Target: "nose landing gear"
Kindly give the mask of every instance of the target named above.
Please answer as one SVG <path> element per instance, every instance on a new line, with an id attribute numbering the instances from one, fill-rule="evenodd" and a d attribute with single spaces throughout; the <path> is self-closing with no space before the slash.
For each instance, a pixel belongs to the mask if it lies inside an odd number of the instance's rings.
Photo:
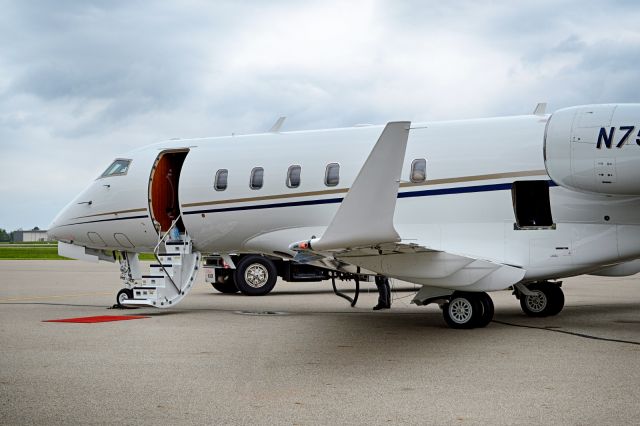
<path id="1" fill-rule="evenodd" d="M 116 299 L 116 303 L 117 307 L 121 309 L 124 309 L 129 308 L 124 304 L 126 300 L 130 300 L 134 299 L 133 293 L 132 289 L 126 288 L 122 288 L 117 294 Z"/>

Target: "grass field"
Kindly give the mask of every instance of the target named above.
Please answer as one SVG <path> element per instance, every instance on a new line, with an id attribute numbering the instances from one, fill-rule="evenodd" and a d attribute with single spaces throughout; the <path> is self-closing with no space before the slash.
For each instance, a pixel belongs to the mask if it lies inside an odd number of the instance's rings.
<path id="1" fill-rule="evenodd" d="M 40 243 L 36 244 L 30 243 L 6 243 L 0 244 L 0 259 L 9 260 L 23 259 L 26 260 L 53 260 L 68 259 L 58 255 L 57 244 L 55 243 Z"/>
<path id="2" fill-rule="evenodd" d="M 58 255 L 57 243 L 39 242 L 41 243 L 0 243 L 0 260 L 73 260 Z M 140 260 L 155 260 L 152 254 L 144 253 L 139 256 Z"/>

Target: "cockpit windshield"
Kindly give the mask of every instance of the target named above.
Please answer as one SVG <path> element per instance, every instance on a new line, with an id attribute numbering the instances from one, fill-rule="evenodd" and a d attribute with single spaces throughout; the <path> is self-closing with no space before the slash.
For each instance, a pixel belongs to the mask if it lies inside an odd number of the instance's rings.
<path id="1" fill-rule="evenodd" d="M 131 160 L 125 159 L 116 159 L 105 171 L 100 177 L 100 178 L 125 175 L 127 174 Z"/>

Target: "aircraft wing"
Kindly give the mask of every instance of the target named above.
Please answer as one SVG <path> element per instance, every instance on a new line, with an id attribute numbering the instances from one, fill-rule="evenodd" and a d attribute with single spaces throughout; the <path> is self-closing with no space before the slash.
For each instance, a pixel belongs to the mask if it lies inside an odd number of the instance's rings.
<path id="1" fill-rule="evenodd" d="M 502 289 L 518 282 L 524 277 L 525 270 L 517 267 L 432 249 L 425 244 L 402 242 L 393 224 L 402 166 L 404 159 L 410 126 L 410 122 L 390 122 L 386 126 L 332 220 L 320 237 L 292 243 L 288 248 L 297 253 L 294 260 L 303 263 L 314 262 L 338 269 L 347 270 L 346 265 L 352 265 L 391 277 L 436 287 L 490 290 Z"/>
<path id="2" fill-rule="evenodd" d="M 489 260 L 435 250 L 417 244 L 397 242 L 399 243 L 386 243 L 362 247 L 339 249 L 328 251 L 317 251 L 312 248 L 299 250 L 294 260 L 303 263 L 311 262 L 320 263 L 338 269 L 347 270 L 346 265 L 354 265 L 365 270 L 406 281 L 434 287 L 464 290 L 490 291 L 503 289 L 522 280 L 527 271 L 516 266 L 502 264 Z"/>

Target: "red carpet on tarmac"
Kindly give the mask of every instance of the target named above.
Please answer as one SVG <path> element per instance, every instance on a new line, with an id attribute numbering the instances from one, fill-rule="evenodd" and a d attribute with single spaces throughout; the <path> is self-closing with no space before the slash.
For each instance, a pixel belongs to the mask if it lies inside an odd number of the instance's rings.
<path id="1" fill-rule="evenodd" d="M 47 320 L 42 322 L 54 322 L 77 323 L 96 323 L 118 321 L 128 320 L 150 318 L 147 316 L 138 316 L 134 315 L 124 316 L 117 316 L 108 315 L 104 316 L 99 316 L 83 317 L 75 318 L 61 319 Z"/>

